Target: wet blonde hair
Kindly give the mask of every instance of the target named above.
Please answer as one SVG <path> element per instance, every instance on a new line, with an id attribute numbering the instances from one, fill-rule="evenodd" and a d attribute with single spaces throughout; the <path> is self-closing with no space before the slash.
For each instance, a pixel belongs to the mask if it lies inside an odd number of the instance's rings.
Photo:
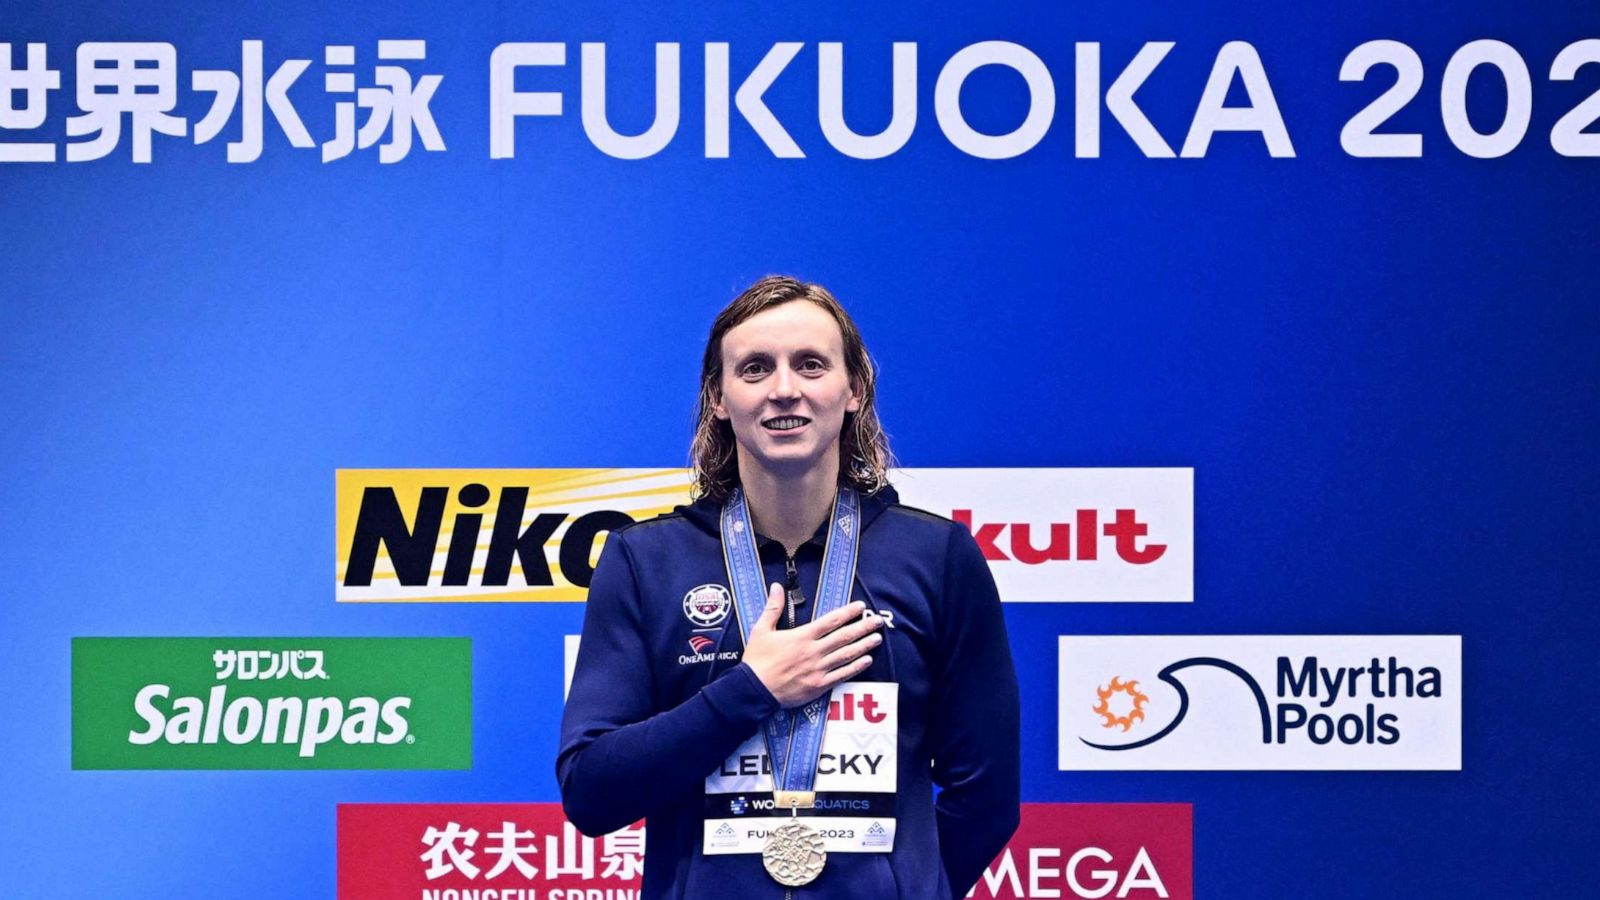
<path id="1" fill-rule="evenodd" d="M 722 339 L 730 330 L 765 310 L 802 299 L 817 304 L 834 319 L 842 335 L 844 360 L 852 389 L 860 397 L 859 410 L 846 414 L 840 437 L 839 481 L 867 494 L 874 494 L 888 484 L 888 471 L 895 463 L 878 416 L 875 403 L 876 367 L 853 320 L 830 292 L 819 284 L 802 282 L 792 277 L 772 275 L 755 282 L 725 307 L 714 319 L 704 352 L 695 433 L 690 447 L 693 495 L 722 502 L 739 482 L 735 437 L 730 422 L 716 418 L 715 409 L 721 399 Z"/>

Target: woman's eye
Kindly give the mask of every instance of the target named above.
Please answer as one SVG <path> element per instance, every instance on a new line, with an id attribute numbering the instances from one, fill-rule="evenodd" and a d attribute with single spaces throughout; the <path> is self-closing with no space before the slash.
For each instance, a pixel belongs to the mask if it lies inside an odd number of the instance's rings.
<path id="1" fill-rule="evenodd" d="M 800 371 L 807 373 L 819 373 L 825 371 L 827 367 L 821 360 L 814 358 L 810 358 L 801 363 L 800 367 Z"/>
<path id="2" fill-rule="evenodd" d="M 759 377 L 765 374 L 767 370 L 765 364 L 757 362 L 750 362 L 742 366 L 740 370 L 741 377 Z"/>

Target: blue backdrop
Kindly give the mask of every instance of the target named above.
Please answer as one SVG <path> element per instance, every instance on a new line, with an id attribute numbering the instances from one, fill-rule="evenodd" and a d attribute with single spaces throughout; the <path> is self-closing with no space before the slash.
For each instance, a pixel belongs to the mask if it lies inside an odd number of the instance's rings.
<path id="1" fill-rule="evenodd" d="M 73 49 L 84 41 L 168 41 L 178 47 L 179 108 L 194 126 L 209 102 L 188 88 L 190 70 L 237 68 L 242 39 L 264 40 L 268 74 L 286 57 L 316 61 L 290 96 L 318 142 L 333 134 L 333 98 L 322 93 L 323 46 L 356 44 L 358 81 L 368 85 L 378 38 L 426 39 L 428 58 L 407 68 L 445 76 L 430 108 L 449 149 L 380 166 L 373 148 L 331 163 L 288 143 L 269 115 L 261 159 L 230 166 L 222 143 L 156 135 L 151 165 L 132 164 L 127 143 L 94 163 L 0 164 L 0 408 L 5 410 L 0 546 L 8 582 L 0 606 L 5 887 L 14 896 L 332 896 L 335 802 L 551 800 L 562 638 L 581 623 L 581 604 L 335 605 L 332 478 L 336 467 L 663 466 L 685 461 L 699 351 L 712 314 L 746 283 L 775 270 L 826 283 L 854 313 L 882 367 L 881 410 L 903 463 L 916 466 L 1193 466 L 1197 552 L 1194 604 L 1008 606 L 1024 699 L 1025 801 L 1192 801 L 1197 888 L 1206 898 L 1572 896 L 1583 892 L 1595 830 L 1587 738 L 1595 731 L 1595 430 L 1600 323 L 1593 284 L 1600 160 L 1559 157 L 1547 140 L 1553 122 L 1600 86 L 1600 66 L 1562 83 L 1546 77 L 1559 49 L 1600 32 L 1592 4 L 1444 3 L 973 4 L 969 9 L 845 4 L 629 6 L 612 2 L 168 4 L 4 3 L 0 42 L 45 42 L 62 79 L 39 139 L 63 143 L 73 104 Z M 1056 770 L 1056 636 L 1091 634 L 1460 633 L 1465 661 L 1463 771 L 1428 773 L 1063 773 Z M 69 638 L 90 635 L 466 635 L 474 640 L 474 765 L 469 772 L 71 772 Z M 1107 116 L 1101 159 L 1073 157 L 1073 43 L 1101 41 L 1106 81 L 1152 40 L 1177 45 L 1136 96 L 1176 150 L 1220 45 L 1242 39 L 1258 49 L 1298 155 L 1272 160 L 1256 134 L 1218 134 L 1204 159 L 1148 160 Z M 938 131 L 931 98 L 939 65 L 980 40 L 1018 41 L 1051 66 L 1060 105 L 1048 136 L 1020 158 L 989 162 L 960 153 Z M 1533 72 L 1529 136 L 1507 157 L 1475 160 L 1454 149 L 1440 122 L 1440 74 L 1458 46 L 1486 36 L 1514 46 Z M 776 159 L 735 113 L 729 159 L 704 158 L 701 47 L 729 41 L 735 84 L 777 40 L 808 43 L 766 98 L 808 158 Z M 859 132 L 887 123 L 890 42 L 919 43 L 919 125 L 905 148 L 882 161 L 851 160 L 828 147 L 816 122 L 816 41 L 845 43 L 848 117 Z M 654 41 L 683 43 L 683 124 L 664 152 L 632 163 L 600 154 L 580 127 L 578 42 L 608 44 L 610 121 L 626 133 L 650 123 Z M 1388 127 L 1424 135 L 1422 159 L 1354 159 L 1340 149 L 1339 129 L 1394 79 L 1339 82 L 1348 51 L 1375 37 L 1407 42 L 1424 61 L 1424 87 Z M 568 42 L 567 67 L 523 74 L 518 87 L 566 92 L 566 116 L 521 123 L 515 160 L 489 159 L 489 55 L 501 41 Z M 1005 132 L 1027 109 L 1022 79 L 990 67 L 968 81 L 962 104 L 975 128 Z M 1489 131 L 1506 101 L 1494 78 L 1475 78 L 1467 100 Z"/>

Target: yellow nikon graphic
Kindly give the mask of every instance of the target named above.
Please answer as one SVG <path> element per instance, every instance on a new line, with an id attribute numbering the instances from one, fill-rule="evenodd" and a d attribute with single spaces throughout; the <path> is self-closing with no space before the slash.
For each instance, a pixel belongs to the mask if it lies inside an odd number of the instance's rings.
<path id="1" fill-rule="evenodd" d="M 343 602 L 504 602 L 583 601 L 607 533 L 635 521 L 648 519 L 689 501 L 688 469 L 343 469 L 336 471 L 336 600 Z"/>

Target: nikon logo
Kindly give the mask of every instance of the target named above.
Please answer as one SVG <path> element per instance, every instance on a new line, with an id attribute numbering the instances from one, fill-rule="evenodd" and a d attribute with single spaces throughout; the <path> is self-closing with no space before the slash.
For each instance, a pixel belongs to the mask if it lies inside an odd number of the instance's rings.
<path id="1" fill-rule="evenodd" d="M 340 601 L 583 600 L 607 533 L 689 501 L 685 470 L 503 470 L 340 470 L 337 474 L 339 562 L 337 597 Z"/>
<path id="2" fill-rule="evenodd" d="M 77 769 L 459 769 L 471 767 L 470 642 L 464 638 L 350 639 L 76 638 L 73 642 L 73 766 Z"/>

